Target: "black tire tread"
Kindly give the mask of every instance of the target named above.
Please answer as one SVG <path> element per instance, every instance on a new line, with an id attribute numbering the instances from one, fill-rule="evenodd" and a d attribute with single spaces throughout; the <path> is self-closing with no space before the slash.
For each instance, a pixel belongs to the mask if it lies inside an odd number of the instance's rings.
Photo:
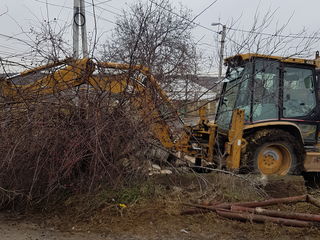
<path id="1" fill-rule="evenodd" d="M 261 146 L 267 142 L 284 142 L 290 145 L 295 155 L 295 161 L 293 162 L 288 174 L 300 174 L 303 170 L 304 148 L 302 143 L 291 134 L 286 131 L 279 129 L 263 129 L 257 131 L 250 135 L 246 137 L 248 144 L 246 147 L 246 151 L 242 154 L 242 162 L 247 169 L 251 172 L 256 171 L 255 167 L 254 158 L 256 150 Z"/>

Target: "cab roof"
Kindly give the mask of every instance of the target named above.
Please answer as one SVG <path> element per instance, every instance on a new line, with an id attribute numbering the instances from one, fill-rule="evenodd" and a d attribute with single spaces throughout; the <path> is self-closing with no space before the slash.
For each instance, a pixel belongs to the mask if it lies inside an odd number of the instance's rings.
<path id="1" fill-rule="evenodd" d="M 315 66 L 318 68 L 320 68 L 320 59 L 311 60 L 309 59 L 296 58 L 284 57 L 268 55 L 259 54 L 251 53 L 248 53 L 244 54 L 240 54 L 229 57 L 224 60 L 225 62 L 226 63 L 233 59 L 237 58 L 243 60 L 249 60 L 252 58 L 263 58 L 277 60 L 281 62 L 291 63 L 302 64 L 314 65 Z"/>

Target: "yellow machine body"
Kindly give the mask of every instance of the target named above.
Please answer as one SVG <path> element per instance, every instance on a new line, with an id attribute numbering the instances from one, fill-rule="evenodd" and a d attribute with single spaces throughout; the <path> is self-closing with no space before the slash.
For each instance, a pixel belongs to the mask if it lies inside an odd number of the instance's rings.
<path id="1" fill-rule="evenodd" d="M 153 98 L 154 93 L 141 82 L 146 81 L 155 89 L 157 95 L 178 118 L 178 114 L 166 94 L 148 68 L 138 65 L 121 64 L 108 62 L 95 62 L 89 59 L 78 60 L 68 59 L 63 61 L 22 72 L 19 76 L 26 76 L 38 72 L 46 72 L 43 76 L 27 84 L 13 84 L 10 78 L 3 80 L 0 85 L 2 96 L 8 98 L 17 103 L 21 103 L 26 99 L 30 99 L 51 94 L 85 84 L 101 91 L 106 91 L 116 94 L 122 93 L 127 90 L 129 86 L 143 95 L 143 99 L 138 97 L 134 98 L 131 103 L 139 109 L 140 113 L 148 118 L 153 135 L 159 140 L 163 147 L 171 151 L 178 151 L 202 160 L 219 168 L 225 167 L 230 170 L 238 170 L 250 160 L 244 160 L 253 143 L 255 135 L 267 137 L 272 133 L 280 130 L 295 138 L 299 143 L 306 147 L 306 139 L 313 134 L 314 128 L 319 129 L 317 121 L 312 122 L 312 127 L 304 118 L 290 119 L 279 115 L 274 119 L 261 119 L 255 121 L 251 102 L 251 108 L 234 106 L 228 110 L 229 123 L 224 127 L 220 124 L 224 102 L 226 95 L 226 90 L 222 92 L 215 122 L 211 122 L 207 119 L 205 106 L 199 110 L 200 119 L 198 124 L 194 126 L 185 126 L 178 136 L 173 136 L 173 129 L 164 119 Z M 286 174 L 290 171 L 282 168 L 293 165 L 294 156 L 290 156 L 292 149 L 282 140 L 267 144 L 260 143 L 262 151 L 248 156 L 257 158 L 256 170 L 261 170 L 268 174 Z M 297 69 L 309 69 L 313 71 L 315 79 L 316 70 L 320 64 L 319 59 L 311 60 L 279 57 L 255 54 L 244 54 L 225 59 L 226 64 L 233 67 L 239 64 L 254 64 L 255 59 L 272 61 L 282 67 L 288 64 L 293 66 Z M 303 161 L 305 171 L 320 171 L 320 146 L 317 141 L 319 133 L 316 133 L 314 144 L 308 144 L 309 148 L 300 154 L 304 154 Z M 144 76 L 143 79 L 128 77 L 127 73 L 108 76 L 95 76 L 94 71 L 102 68 L 114 69 L 128 71 L 135 71 Z M 246 73 L 254 88 L 256 79 L 254 73 Z M 283 72 L 279 71 L 280 84 L 284 85 Z M 279 169 L 279 159 L 282 159 L 283 163 Z M 316 85 L 319 84 L 315 80 L 312 84 Z M 305 85 L 310 84 L 305 79 Z M 281 91 L 281 98 L 285 97 Z M 251 110 L 251 116 L 247 115 Z M 50 72 L 52 68 L 56 69 Z"/>

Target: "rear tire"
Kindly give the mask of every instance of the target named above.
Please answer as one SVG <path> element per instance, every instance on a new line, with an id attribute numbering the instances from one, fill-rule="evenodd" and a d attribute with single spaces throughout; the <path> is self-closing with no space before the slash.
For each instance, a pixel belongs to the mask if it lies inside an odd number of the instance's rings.
<path id="1" fill-rule="evenodd" d="M 275 129 L 265 129 L 256 132 L 248 137 L 247 138 L 248 144 L 243 159 L 251 171 L 255 173 L 260 173 L 264 175 L 277 175 L 300 174 L 303 168 L 304 149 L 302 143 L 289 133 L 283 130 Z"/>

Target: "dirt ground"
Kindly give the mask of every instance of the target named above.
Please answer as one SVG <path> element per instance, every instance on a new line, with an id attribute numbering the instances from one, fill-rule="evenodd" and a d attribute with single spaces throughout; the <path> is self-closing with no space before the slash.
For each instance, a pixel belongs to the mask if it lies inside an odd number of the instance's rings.
<path id="1" fill-rule="evenodd" d="M 3 240 L 81 240 L 90 239 L 95 240 L 106 239 L 96 234 L 80 233 L 61 232 L 54 229 L 45 228 L 26 219 L 22 221 L 21 219 L 17 220 L 13 219 L 8 219 L 3 212 L 0 216 L 0 232 L 1 234 L 0 239 Z"/>
<path id="2" fill-rule="evenodd" d="M 98 240 L 102 239 L 106 240 L 165 239 L 193 239 L 197 240 L 204 239 L 238 239 L 242 240 L 265 239 L 319 239 L 320 231 L 316 228 L 299 228 L 279 226 L 270 223 L 262 224 L 234 221 L 222 218 L 213 213 L 204 213 L 192 215 L 180 215 L 181 211 L 187 208 L 182 203 L 194 203 L 218 201 L 220 202 L 258 200 L 269 198 L 263 189 L 251 186 L 251 182 L 219 174 L 195 176 L 161 177 L 152 182 L 153 194 L 149 195 L 150 189 L 143 187 L 143 195 L 127 191 L 122 194 L 122 198 L 107 200 L 105 193 L 94 197 L 79 197 L 67 200 L 61 207 L 43 214 L 21 214 L 5 212 L 0 213 L 0 240 L 80 240 L 85 239 Z M 279 205 L 274 209 L 284 209 L 288 211 L 316 213 L 320 215 L 320 209 L 306 203 L 298 203 L 289 205 Z M 304 193 L 305 188 L 298 183 L 297 179 L 292 180 L 298 188 L 285 187 L 285 180 L 281 179 L 276 181 L 281 185 L 280 191 L 287 196 Z M 311 190 L 314 196 L 319 197 L 319 190 Z M 130 199 L 129 203 L 124 203 L 126 199 Z"/>

